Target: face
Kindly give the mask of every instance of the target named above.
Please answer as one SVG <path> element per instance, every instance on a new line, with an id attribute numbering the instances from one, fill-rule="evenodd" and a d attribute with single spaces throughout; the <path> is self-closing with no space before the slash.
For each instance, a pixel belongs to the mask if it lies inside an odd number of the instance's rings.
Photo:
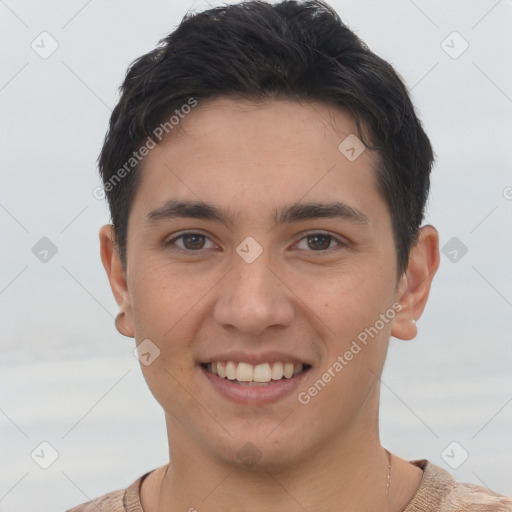
<path id="1" fill-rule="evenodd" d="M 140 365 L 151 391 L 166 412 L 171 447 L 192 446 L 210 458 L 241 466 L 249 462 L 267 468 L 285 467 L 344 443 L 359 442 L 361 437 L 377 429 L 379 380 L 390 337 L 399 319 L 401 285 L 397 287 L 396 255 L 389 211 L 377 188 L 375 169 L 376 155 L 365 149 L 356 159 L 350 149 L 344 153 L 338 148 L 348 135 L 357 133 L 352 119 L 343 111 L 318 103 L 301 104 L 290 100 L 274 100 L 259 104 L 222 99 L 201 104 L 181 122 L 185 132 L 154 148 L 145 159 L 141 182 L 131 210 L 127 241 L 126 290 L 118 295 L 124 314 L 117 328 L 136 339 L 147 359 Z"/>

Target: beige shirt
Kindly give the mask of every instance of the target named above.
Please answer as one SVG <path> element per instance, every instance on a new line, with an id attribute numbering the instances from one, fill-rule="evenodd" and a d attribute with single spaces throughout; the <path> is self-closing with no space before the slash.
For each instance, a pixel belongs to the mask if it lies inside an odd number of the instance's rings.
<path id="1" fill-rule="evenodd" d="M 411 500 L 402 512 L 512 512 L 512 498 L 499 494 L 479 485 L 458 482 L 444 469 L 431 463 L 427 459 L 409 461 L 423 470 L 423 477 L 416 492 Z M 115 491 L 104 496 L 69 510 L 66 512 L 144 512 L 140 501 L 140 490 L 142 482 L 149 472 L 138 479 L 126 489 Z"/>

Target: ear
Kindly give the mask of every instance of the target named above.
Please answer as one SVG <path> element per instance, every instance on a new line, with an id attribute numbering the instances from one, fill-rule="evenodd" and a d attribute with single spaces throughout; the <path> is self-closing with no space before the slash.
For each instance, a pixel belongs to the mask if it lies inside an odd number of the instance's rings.
<path id="1" fill-rule="evenodd" d="M 428 298 L 432 281 L 440 263 L 438 231 L 432 226 L 428 225 L 420 229 L 417 243 L 411 248 L 407 270 L 401 277 L 397 290 L 396 300 L 403 306 L 394 318 L 391 335 L 402 340 L 412 340 L 417 334 L 416 322 L 424 311 Z"/>
<path id="2" fill-rule="evenodd" d="M 116 247 L 114 242 L 115 238 L 113 225 L 105 225 L 99 230 L 101 259 L 109 280 L 112 291 L 119 308 L 119 313 L 116 318 L 115 324 L 118 331 L 123 335 L 129 337 L 134 337 L 133 317 L 130 297 L 126 281 L 126 273 L 123 267 Z"/>

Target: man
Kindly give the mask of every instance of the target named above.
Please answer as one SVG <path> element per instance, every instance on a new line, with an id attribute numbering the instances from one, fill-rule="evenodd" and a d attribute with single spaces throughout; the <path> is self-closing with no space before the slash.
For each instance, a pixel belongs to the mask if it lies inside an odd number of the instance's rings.
<path id="1" fill-rule="evenodd" d="M 407 461 L 381 447 L 378 428 L 380 379 L 390 338 L 413 339 L 439 262 L 438 233 L 431 225 L 421 227 L 433 158 L 432 148 L 400 79 L 390 65 L 371 52 L 324 2 L 284 2 L 273 5 L 255 1 L 217 8 L 187 18 L 155 50 L 135 61 L 128 71 L 99 161 L 113 222 L 100 230 L 101 255 L 119 310 L 115 325 L 121 334 L 136 339 L 143 373 L 152 393 L 165 411 L 171 462 L 143 476 L 127 487 L 72 510 L 181 511 L 269 510 L 296 511 L 399 511 L 512 510 L 512 499 L 475 485 L 457 483 L 447 472 L 425 460 Z"/>

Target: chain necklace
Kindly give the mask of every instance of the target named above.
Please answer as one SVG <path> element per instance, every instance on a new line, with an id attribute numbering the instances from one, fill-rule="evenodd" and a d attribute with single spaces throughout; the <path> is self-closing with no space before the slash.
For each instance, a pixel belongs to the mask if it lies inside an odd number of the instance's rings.
<path id="1" fill-rule="evenodd" d="M 388 473 L 387 477 L 386 494 L 388 498 L 388 502 L 390 501 L 389 496 L 390 489 L 391 473 L 391 456 L 390 452 L 386 449 L 385 450 L 388 455 Z"/>

